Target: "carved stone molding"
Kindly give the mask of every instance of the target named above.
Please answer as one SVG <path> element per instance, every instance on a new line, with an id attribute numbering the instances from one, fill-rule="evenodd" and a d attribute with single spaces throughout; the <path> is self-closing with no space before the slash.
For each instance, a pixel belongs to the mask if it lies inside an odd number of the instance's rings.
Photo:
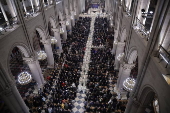
<path id="1" fill-rule="evenodd" d="M 46 39 L 48 40 L 39 40 L 44 44 L 51 44 L 51 43 L 50 39 Z"/>
<path id="2" fill-rule="evenodd" d="M 125 46 L 125 42 L 119 42 L 117 43 L 118 47 L 124 47 Z"/>
<path id="3" fill-rule="evenodd" d="M 124 70 L 132 70 L 134 68 L 135 64 L 123 64 L 122 66 Z"/>
<path id="4" fill-rule="evenodd" d="M 31 64 L 36 63 L 36 62 L 35 58 L 31 57 L 32 58 L 25 58 L 27 57 L 23 58 L 23 59 L 27 64 Z"/>

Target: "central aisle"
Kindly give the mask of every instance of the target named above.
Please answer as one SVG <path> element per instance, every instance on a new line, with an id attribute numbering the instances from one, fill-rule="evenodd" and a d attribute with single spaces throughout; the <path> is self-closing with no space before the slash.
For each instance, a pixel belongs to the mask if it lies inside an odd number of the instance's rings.
<path id="1" fill-rule="evenodd" d="M 79 80 L 78 90 L 77 93 L 77 97 L 76 97 L 74 102 L 73 105 L 74 105 L 73 110 L 72 108 L 73 113 L 83 113 L 85 110 L 85 101 L 86 93 L 85 93 L 87 89 L 86 86 L 88 74 L 89 66 L 91 55 L 91 51 L 93 39 L 94 28 L 95 18 L 96 20 L 96 15 L 91 15 L 90 17 L 92 18 L 91 23 L 90 31 L 86 45 L 84 58 L 83 59 L 83 63 L 82 67 L 81 76 Z"/>

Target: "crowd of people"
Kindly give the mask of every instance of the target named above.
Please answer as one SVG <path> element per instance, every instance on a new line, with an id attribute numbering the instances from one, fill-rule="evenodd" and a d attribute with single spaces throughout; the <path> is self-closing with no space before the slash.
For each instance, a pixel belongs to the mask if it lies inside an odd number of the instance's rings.
<path id="1" fill-rule="evenodd" d="M 73 107 L 72 102 L 75 99 L 80 75 L 81 67 L 83 60 L 84 53 L 87 40 L 90 29 L 90 24 L 91 18 L 87 17 L 83 18 L 79 18 L 79 19 L 75 25 L 72 32 L 72 36 L 68 36 L 67 42 L 63 44 L 63 52 L 60 57 L 56 55 L 55 58 L 56 63 L 59 63 L 58 67 L 60 67 L 60 69 L 57 68 L 50 71 L 49 75 L 46 78 L 47 83 L 45 84 L 43 88 L 39 90 L 37 95 L 31 96 L 26 97 L 24 100 L 26 104 L 30 109 L 30 113 L 71 113 L 72 107 Z"/>
<path id="2" fill-rule="evenodd" d="M 28 97 L 24 99 L 26 104 L 30 109 L 30 113 L 71 113 L 73 106 L 73 102 L 76 97 L 77 89 L 78 88 L 81 69 L 86 48 L 86 43 L 90 32 L 90 28 L 91 18 L 89 17 L 80 17 L 76 23 L 72 30 L 72 35 L 69 35 L 66 43 L 63 43 L 63 53 L 60 55 L 55 55 L 55 61 L 57 65 L 55 69 L 51 70 L 49 74 L 46 78 L 47 83 L 45 84 L 43 88 L 39 90 L 37 95 L 32 96 L 28 96 Z M 114 69 L 114 55 L 112 55 L 109 48 L 105 47 L 106 48 L 91 48 L 91 61 L 89 65 L 89 70 L 88 74 L 87 87 L 88 89 L 86 93 L 86 106 L 85 104 L 86 113 L 109 113 L 113 112 L 118 113 L 123 113 L 126 105 L 126 100 L 125 102 L 116 98 L 117 94 L 113 93 L 110 89 L 109 76 L 112 76 L 112 80 L 113 84 L 116 83 L 117 78 L 116 73 L 113 69 Z M 107 37 L 109 35 L 108 30 L 108 22 L 107 18 L 101 18 L 97 17 L 94 26 L 93 45 L 96 46 L 102 45 L 106 45 Z"/>
<path id="3" fill-rule="evenodd" d="M 95 25 L 94 29 L 93 42 L 93 46 L 97 46 L 104 45 L 106 44 L 106 40 L 107 40 L 109 33 L 108 35 L 109 20 L 108 22 L 107 18 L 103 18 L 97 17 L 95 21 L 94 27 Z"/>
<path id="4" fill-rule="evenodd" d="M 87 101 L 86 106 L 86 113 L 111 113 L 113 112 L 118 113 L 122 113 L 125 111 L 126 101 L 125 102 L 121 100 L 117 99 L 117 94 L 113 92 L 108 88 L 110 88 L 109 77 L 110 76 L 112 77 L 112 81 L 114 85 L 115 84 L 117 80 L 116 72 L 112 69 L 114 69 L 114 55 L 112 55 L 109 48 L 93 48 L 91 51 L 91 62 L 89 67 L 88 78 L 88 84 L 87 82 L 88 91 L 86 101 Z M 97 46 L 106 44 L 107 36 L 110 34 L 106 31 L 108 31 L 108 22 L 106 18 L 96 18 L 94 35 L 93 40 L 93 45 Z"/>

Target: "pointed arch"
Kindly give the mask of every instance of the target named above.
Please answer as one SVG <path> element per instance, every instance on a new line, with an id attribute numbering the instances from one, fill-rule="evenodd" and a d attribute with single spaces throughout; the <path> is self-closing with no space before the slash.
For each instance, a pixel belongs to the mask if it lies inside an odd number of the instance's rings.
<path id="1" fill-rule="evenodd" d="M 130 50 L 128 57 L 128 64 L 132 64 L 136 61 L 138 54 L 136 47 L 132 47 Z"/>
<path id="2" fill-rule="evenodd" d="M 12 45 L 8 53 L 7 64 L 8 71 L 10 76 L 9 77 L 13 80 L 14 80 L 13 75 L 11 72 L 10 65 L 11 54 L 14 48 L 17 47 L 20 51 L 22 53 L 23 57 L 28 57 L 26 58 L 31 57 L 31 51 L 30 51 L 28 46 L 25 44 L 21 42 L 22 43 L 16 43 Z"/>
<path id="3" fill-rule="evenodd" d="M 149 102 L 152 102 L 154 100 L 155 96 L 159 99 L 155 89 L 151 86 L 149 85 L 145 85 L 142 89 L 138 98 L 139 102 L 143 105 L 141 106 L 147 106 L 147 105 L 151 103 Z"/>
<path id="4" fill-rule="evenodd" d="M 13 45 L 12 46 L 9 52 L 8 56 L 10 56 L 12 52 L 12 50 L 16 47 L 19 49 L 24 56 L 25 57 L 30 57 L 31 55 L 28 47 L 26 47 L 28 46 L 23 43 L 16 43 Z"/>
<path id="5" fill-rule="evenodd" d="M 55 28 L 56 28 L 56 22 L 53 16 L 52 15 L 49 19 L 49 23 L 50 22 L 52 27 Z"/>
<path id="6" fill-rule="evenodd" d="M 37 29 L 35 30 L 37 30 L 39 34 L 42 39 L 42 40 L 46 40 L 45 30 L 40 26 L 35 28 Z"/>

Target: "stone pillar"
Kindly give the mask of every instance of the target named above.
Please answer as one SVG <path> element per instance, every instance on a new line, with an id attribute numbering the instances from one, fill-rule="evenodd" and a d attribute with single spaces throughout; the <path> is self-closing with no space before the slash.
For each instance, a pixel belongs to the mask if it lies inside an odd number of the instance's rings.
<path id="1" fill-rule="evenodd" d="M 67 39 L 67 35 L 66 22 L 65 21 L 61 21 L 61 25 L 64 31 L 63 36 L 63 40 L 66 41 Z"/>
<path id="2" fill-rule="evenodd" d="M 107 4 L 107 0 L 105 0 L 105 12 L 109 11 L 108 10 Z"/>
<path id="3" fill-rule="evenodd" d="M 0 2 L 0 7 L 3 14 L 4 18 L 7 23 L 7 25 L 9 25 L 9 21 L 6 14 L 4 9 L 1 3 L 1 0 Z"/>
<path id="4" fill-rule="evenodd" d="M 60 48 L 58 49 L 57 50 L 57 51 L 59 54 L 63 52 L 61 42 L 60 31 L 61 30 L 57 29 L 52 28 L 52 29 L 54 33 L 55 38 L 57 39 L 57 43 L 56 46 Z"/>
<path id="5" fill-rule="evenodd" d="M 123 88 L 123 84 L 124 80 L 126 80 L 130 75 L 131 71 L 135 65 L 136 64 L 121 64 L 120 68 L 119 69 L 118 77 L 117 84 L 117 89 L 119 92 L 123 92 L 123 90 L 120 90 Z"/>
<path id="6" fill-rule="evenodd" d="M 50 0 L 47 0 L 48 5 L 50 5 Z"/>
<path id="7" fill-rule="evenodd" d="M 7 88 L 3 91 L 1 91 L 0 95 L 2 99 L 3 99 L 5 103 L 8 107 L 12 113 L 29 113 L 29 109 L 26 105 L 19 93 L 15 85 L 13 85 Z"/>
<path id="8" fill-rule="evenodd" d="M 33 79 L 37 82 L 38 89 L 39 88 L 41 88 L 43 86 L 44 82 L 44 77 L 42 77 L 42 73 L 41 69 L 39 65 L 40 64 L 36 62 L 39 62 L 37 61 L 32 58 L 23 58 L 24 61 L 25 59 L 25 61 L 28 65 L 31 71 Z"/>
<path id="9" fill-rule="evenodd" d="M 26 7 L 25 2 L 26 1 L 22 0 L 22 2 L 24 9 L 24 10 L 27 15 L 27 11 Z"/>
<path id="10" fill-rule="evenodd" d="M 119 68 L 119 62 L 117 58 L 119 54 L 124 52 L 124 48 L 125 44 L 124 42 L 118 42 L 117 45 L 116 53 L 115 58 L 115 65 L 114 63 L 115 67 L 115 70 L 118 70 Z"/>
<path id="11" fill-rule="evenodd" d="M 72 10 L 73 12 L 73 3 L 72 2 L 68 3 L 71 5 L 69 5 L 70 15 Z"/>
<path id="12" fill-rule="evenodd" d="M 81 12 L 85 11 L 85 0 L 81 0 L 80 3 L 81 5 L 80 9 L 81 7 Z"/>
<path id="13" fill-rule="evenodd" d="M 50 39 L 46 39 L 48 40 L 41 40 L 41 41 L 44 45 L 45 51 L 47 55 L 48 66 L 49 68 L 53 68 L 54 66 L 54 59 L 51 45 Z"/>
<path id="14" fill-rule="evenodd" d="M 33 4 L 33 2 L 34 1 L 30 0 L 33 13 L 35 12 Z"/>
<path id="15" fill-rule="evenodd" d="M 110 15 L 110 26 L 112 29 L 113 25 L 113 17 L 114 16 Z"/>
<path id="16" fill-rule="evenodd" d="M 131 7 L 131 4 L 132 0 L 128 0 L 126 3 L 126 7 L 127 7 L 129 11 Z"/>
<path id="17" fill-rule="evenodd" d="M 65 9 L 65 14 L 68 15 L 69 15 L 68 8 L 67 7 L 63 8 Z"/>
<path id="18" fill-rule="evenodd" d="M 75 22 L 74 11 L 71 11 L 71 23 L 73 27 L 75 24 Z"/>
<path id="19" fill-rule="evenodd" d="M 67 30 L 70 30 L 69 34 L 72 34 L 72 30 L 71 19 L 69 15 L 66 16 L 67 19 L 66 24 Z"/>
<path id="20" fill-rule="evenodd" d="M 148 11 L 150 4 L 150 0 L 146 0 L 143 2 L 142 9 L 145 9 L 145 12 L 149 12 Z M 146 18 L 143 18 L 142 15 L 142 11 L 141 14 L 140 18 L 141 22 L 145 25 Z"/>
<path id="21" fill-rule="evenodd" d="M 63 15 L 61 11 L 59 11 L 59 17 L 62 22 L 64 20 Z"/>
<path id="22" fill-rule="evenodd" d="M 73 9 L 74 9 L 74 13 L 75 19 L 78 19 L 78 14 L 79 16 L 78 12 L 79 14 L 78 10 L 77 3 L 76 1 L 78 0 L 74 0 L 73 5 L 74 6 Z"/>
<path id="23" fill-rule="evenodd" d="M 140 103 L 135 99 L 133 99 L 135 98 L 131 96 L 128 100 L 128 103 L 125 110 L 125 113 L 145 113 L 143 112 L 138 112 L 138 107 L 139 109 Z"/>
<path id="24" fill-rule="evenodd" d="M 34 0 L 34 4 L 36 8 L 36 10 L 39 10 L 40 9 L 39 4 L 39 0 Z"/>
<path id="25" fill-rule="evenodd" d="M 15 5 L 13 4 L 12 0 L 6 0 L 10 13 L 12 17 L 13 18 L 17 16 Z M 14 20 L 16 20 L 15 18 Z"/>
<path id="26" fill-rule="evenodd" d="M 37 68 L 39 72 L 43 85 L 45 82 L 42 72 L 40 65 L 38 60 L 35 60 L 35 62 L 37 66 Z"/>
<path id="27" fill-rule="evenodd" d="M 114 54 L 116 54 L 117 42 L 118 44 L 117 38 L 114 38 L 113 46 L 112 50 L 112 54 L 116 55 Z"/>

